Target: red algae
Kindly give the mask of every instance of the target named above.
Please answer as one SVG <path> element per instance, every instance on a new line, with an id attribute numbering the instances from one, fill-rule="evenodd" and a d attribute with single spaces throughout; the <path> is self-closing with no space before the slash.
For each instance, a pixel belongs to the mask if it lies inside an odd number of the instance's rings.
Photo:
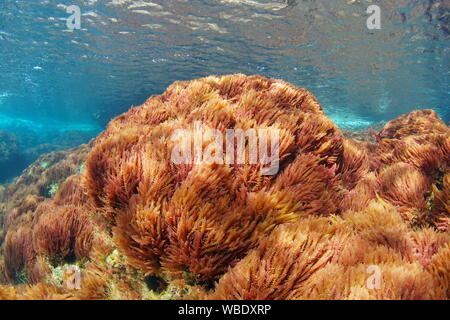
<path id="1" fill-rule="evenodd" d="M 161 95 L 151 97 L 143 104 L 112 120 L 104 131 L 89 146 L 74 150 L 51 165 L 53 171 L 36 163 L 12 185 L 1 191 L 3 236 L 0 266 L 0 299 L 450 299 L 450 128 L 431 110 L 415 111 L 388 122 L 372 139 L 360 140 L 336 127 L 310 92 L 280 80 L 238 74 L 205 78 L 174 83 Z M 170 156 L 175 143 L 171 138 L 177 129 L 193 129 L 197 122 L 224 134 L 229 130 L 270 129 L 279 131 L 279 170 L 271 175 L 262 175 L 260 163 L 174 163 Z M 68 287 L 60 273 L 66 267 L 75 265 L 80 271 L 79 289 Z M 379 270 L 382 275 L 375 287 L 368 282 L 371 270 Z M 250 152 L 248 144 L 241 151 Z M 19 189 L 26 183 L 27 190 Z M 210 148 L 203 144 L 202 151 Z"/>

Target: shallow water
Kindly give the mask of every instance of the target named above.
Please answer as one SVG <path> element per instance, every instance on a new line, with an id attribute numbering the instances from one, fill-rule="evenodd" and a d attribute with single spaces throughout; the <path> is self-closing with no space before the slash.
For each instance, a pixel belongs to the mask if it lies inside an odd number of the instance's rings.
<path id="1" fill-rule="evenodd" d="M 16 133 L 21 150 L 47 144 L 49 149 L 64 148 L 84 142 L 98 134 L 109 119 L 144 101 L 150 95 L 160 93 L 173 81 L 191 79 L 212 74 L 245 73 L 279 78 L 309 89 L 316 95 L 327 113 L 342 128 L 355 129 L 390 119 L 414 109 L 433 108 L 446 121 L 450 121 L 449 39 L 449 1 L 422 1 L 400 0 L 372 1 L 381 7 L 381 30 L 368 30 L 366 9 L 372 2 L 353 0 L 338 1 L 318 0 L 209 0 L 205 1 L 195 0 L 114 0 L 56 1 L 2 0 L 0 4 L 0 129 Z M 74 4 L 81 8 L 81 30 L 68 31 L 66 5 Z M 12 178 L 25 164 L 20 164 L 0 179 Z M 37 155 L 37 151 L 30 156 L 30 160 Z"/>

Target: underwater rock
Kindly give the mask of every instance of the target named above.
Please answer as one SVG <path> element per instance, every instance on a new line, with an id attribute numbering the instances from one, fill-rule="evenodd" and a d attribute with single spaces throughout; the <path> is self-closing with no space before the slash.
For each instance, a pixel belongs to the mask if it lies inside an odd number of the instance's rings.
<path id="1" fill-rule="evenodd" d="M 55 151 L 66 150 L 76 147 L 89 141 L 94 132 L 88 131 L 72 130 L 60 132 L 61 131 L 50 132 L 38 137 L 36 133 L 30 130 L 13 132 L 5 131 L 0 131 L 0 183 L 11 183 L 13 178 L 18 176 L 25 169 L 38 159 L 41 155 L 50 153 Z"/>
<path id="2" fill-rule="evenodd" d="M 70 131 L 58 132 L 51 132 L 47 134 L 40 138 L 39 142 L 32 145 L 23 145 L 25 146 L 22 151 L 22 156 L 25 163 L 30 164 L 37 160 L 41 155 L 50 153 L 56 151 L 62 151 L 71 149 L 77 147 L 90 141 L 93 134 L 91 131 L 71 130 Z"/>
<path id="3" fill-rule="evenodd" d="M 373 124 L 366 128 L 355 130 L 353 130 L 343 129 L 342 132 L 345 138 L 359 141 L 360 142 L 376 143 L 377 142 L 376 135 L 374 135 L 374 132 L 379 132 L 383 128 L 386 123 L 384 122 L 378 122 Z"/>
<path id="4" fill-rule="evenodd" d="M 0 187 L 0 224 L 2 231 L 0 234 L 0 244 L 2 241 L 6 231 L 16 218 L 24 217 L 27 213 L 31 214 L 37 207 L 39 203 L 48 198 L 52 197 L 58 190 L 58 186 L 63 184 L 67 177 L 77 173 L 81 172 L 87 154 L 90 149 L 89 145 L 82 145 L 71 150 L 54 152 L 42 156 L 31 165 L 17 178 L 11 184 Z"/>
<path id="5" fill-rule="evenodd" d="M 0 298 L 113 299 L 450 299 L 450 235 L 449 231 L 450 211 L 450 128 L 431 110 L 416 111 L 387 123 L 371 141 L 355 140 L 342 133 L 324 113 L 320 105 L 311 93 L 283 81 L 255 76 L 227 75 L 173 83 L 164 94 L 151 97 L 143 104 L 115 118 L 91 144 L 60 155 L 56 153 L 42 157 L 9 187 L 1 190 L 4 240 L 0 265 Z M 175 163 L 171 155 L 176 143 L 172 138 L 177 129 L 194 130 L 198 122 L 221 133 L 231 129 L 277 129 L 280 135 L 278 171 L 271 175 L 264 175 L 260 163 L 207 162 Z M 67 288 L 52 271 L 72 263 L 81 271 L 81 284 L 78 290 Z M 381 279 L 372 286 L 367 284 L 373 268 L 381 273 Z M 201 152 L 209 149 L 208 143 L 200 145 Z M 35 284 L 29 287 L 17 286 L 23 282 Z"/>
<path id="6" fill-rule="evenodd" d="M 11 178 L 19 173 L 23 169 L 24 161 L 23 157 L 22 157 L 18 139 L 16 135 L 10 132 L 6 131 L 0 131 L 0 182 Z"/>
<path id="7" fill-rule="evenodd" d="M 18 140 L 16 136 L 13 134 L 6 131 L 0 131 L 0 163 L 4 163 L 10 161 L 16 157 L 19 152 Z"/>

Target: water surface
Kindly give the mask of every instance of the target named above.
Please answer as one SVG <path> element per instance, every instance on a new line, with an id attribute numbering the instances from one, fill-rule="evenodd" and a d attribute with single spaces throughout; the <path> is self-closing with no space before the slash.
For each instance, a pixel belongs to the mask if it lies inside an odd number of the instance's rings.
<path id="1" fill-rule="evenodd" d="M 450 121 L 449 39 L 450 0 L 396 0 L 372 1 L 345 0 L 215 0 L 112 0 L 58 1 L 2 0 L 0 4 L 0 129 L 17 134 L 22 150 L 47 143 L 64 146 L 94 137 L 111 118 L 143 102 L 149 95 L 161 93 L 173 81 L 184 80 L 215 74 L 244 73 L 280 78 L 311 90 L 337 124 L 344 128 L 355 129 L 381 121 L 385 121 L 414 109 L 433 108 L 446 120 Z M 382 30 L 368 30 L 366 8 L 375 3 L 381 8 Z M 80 30 L 67 30 L 68 5 L 79 5 L 82 14 Z M 74 139 L 74 132 L 79 134 L 80 139 Z"/>

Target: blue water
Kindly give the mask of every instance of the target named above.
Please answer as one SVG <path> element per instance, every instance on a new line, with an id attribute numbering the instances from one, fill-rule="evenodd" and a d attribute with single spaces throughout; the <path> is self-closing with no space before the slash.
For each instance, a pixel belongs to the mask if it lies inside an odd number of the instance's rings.
<path id="1" fill-rule="evenodd" d="M 129 109 L 130 105 L 139 105 L 150 95 L 160 93 L 173 81 L 184 80 L 215 74 L 241 73 L 280 78 L 311 90 L 338 125 L 348 129 L 356 129 L 381 121 L 385 121 L 414 109 L 433 108 L 446 121 L 450 120 L 450 84 L 449 75 L 450 53 L 450 2 L 446 0 L 388 0 L 367 2 L 362 0 L 155 0 L 84 0 L 0 0 L 0 129 L 15 133 L 22 151 L 41 144 L 51 145 L 48 149 L 59 149 L 86 141 L 98 134 L 109 119 Z M 78 5 L 81 10 L 81 30 L 68 31 L 66 24 L 68 5 Z M 381 7 L 381 30 L 368 30 L 366 9 L 372 3 Z M 22 163 L 0 179 L 9 179 L 22 169 Z"/>

